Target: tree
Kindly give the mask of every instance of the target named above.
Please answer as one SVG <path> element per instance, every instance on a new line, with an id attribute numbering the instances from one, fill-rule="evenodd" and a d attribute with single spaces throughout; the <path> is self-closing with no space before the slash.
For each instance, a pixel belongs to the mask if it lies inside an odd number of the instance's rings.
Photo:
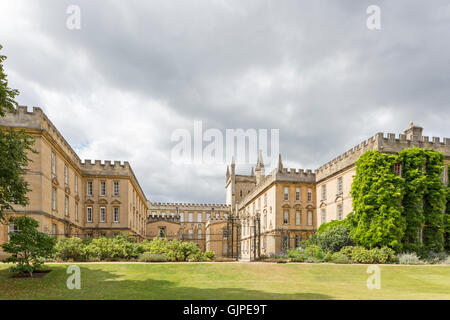
<path id="1" fill-rule="evenodd" d="M 3 260 L 3 262 L 17 264 L 10 270 L 14 272 L 29 273 L 32 277 L 32 273 L 39 268 L 43 264 L 45 259 L 51 257 L 55 252 L 55 245 L 56 241 L 54 237 L 49 236 L 37 230 L 39 223 L 33 218 L 22 216 L 22 217 L 9 218 L 9 222 L 14 224 L 19 230 L 14 232 L 9 232 L 10 240 L 2 245 L 4 251 L 11 254 L 11 256 Z"/>
<path id="2" fill-rule="evenodd" d="M 25 206 L 29 203 L 26 194 L 30 190 L 28 184 L 23 177 L 29 162 L 28 152 L 36 152 L 33 148 L 34 142 L 34 138 L 26 133 L 22 130 L 5 129 L 4 127 L 0 127 L 0 222 L 5 222 L 5 211 L 13 210 L 13 204 Z M 20 93 L 15 89 L 9 89 L 2 63 L 7 57 L 0 55 L 0 117 L 4 117 L 7 112 L 16 112 L 17 102 L 13 99 Z M 2 46 L 0 44 L 0 51 Z"/>
<path id="3" fill-rule="evenodd" d="M 402 245 L 401 241 L 406 227 L 406 221 L 402 213 L 403 209 L 401 202 L 404 191 L 404 179 L 397 175 L 394 170 L 394 165 L 397 161 L 397 156 L 385 154 L 377 151 L 368 151 L 360 157 L 356 163 L 356 175 L 353 182 L 351 192 L 353 200 L 353 211 L 347 218 L 351 226 L 351 235 L 357 244 L 368 248 L 388 246 L 400 251 Z"/>

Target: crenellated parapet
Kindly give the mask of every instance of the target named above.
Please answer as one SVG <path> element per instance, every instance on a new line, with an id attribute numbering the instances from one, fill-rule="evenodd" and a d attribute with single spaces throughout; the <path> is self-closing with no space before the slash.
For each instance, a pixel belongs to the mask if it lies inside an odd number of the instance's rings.
<path id="1" fill-rule="evenodd" d="M 151 216 L 151 215 L 147 217 L 147 223 L 160 222 L 165 222 L 176 223 L 180 224 L 181 223 L 179 215 L 171 216 Z"/>
<path id="2" fill-rule="evenodd" d="M 222 204 L 217 204 L 195 203 L 174 203 L 154 202 L 150 202 L 149 207 L 151 209 L 164 209 L 168 210 L 172 209 L 187 210 L 209 210 L 213 209 L 222 210 L 230 210 L 231 206 L 230 205 Z"/>
<path id="3" fill-rule="evenodd" d="M 41 108 L 35 107 L 34 106 L 30 112 L 27 106 L 19 106 L 16 112 L 7 112 L 5 117 L 0 118 L 0 125 L 7 127 L 27 129 L 29 131 L 37 130 L 43 132 L 49 139 L 54 141 L 54 145 L 63 149 L 62 151 L 70 157 L 74 165 L 78 167 L 81 160 L 53 123 L 48 118 Z"/>
<path id="4" fill-rule="evenodd" d="M 427 136 L 422 136 L 420 130 L 420 134 L 416 135 L 409 134 L 379 133 L 372 137 L 364 141 L 318 168 L 315 172 L 317 182 L 318 182 L 336 173 L 351 167 L 354 166 L 359 157 L 366 152 L 370 150 L 376 150 L 387 153 L 397 153 L 407 148 L 418 147 L 425 149 L 431 149 L 443 153 L 445 157 L 450 157 L 450 138 L 446 138 L 432 137 L 431 139 Z M 410 130 L 418 127 L 414 127 L 408 130 Z"/>
<path id="5" fill-rule="evenodd" d="M 96 160 L 92 161 L 88 159 L 81 163 L 81 168 L 84 174 L 93 175 L 115 175 L 130 176 L 132 175 L 131 168 L 129 162 L 114 161 L 104 160 L 106 161 Z"/>

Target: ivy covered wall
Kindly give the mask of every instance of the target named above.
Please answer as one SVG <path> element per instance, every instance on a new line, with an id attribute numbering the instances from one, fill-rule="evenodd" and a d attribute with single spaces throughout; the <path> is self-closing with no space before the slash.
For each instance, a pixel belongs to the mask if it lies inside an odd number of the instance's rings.
<path id="1" fill-rule="evenodd" d="M 444 154 L 431 150 L 416 148 L 402 150 L 398 155 L 385 154 L 378 151 L 368 151 L 360 157 L 356 164 L 356 175 L 353 181 L 351 193 L 353 198 L 353 212 L 349 216 L 349 221 L 352 227 L 352 235 L 356 243 L 369 248 L 387 245 L 399 251 L 414 251 L 420 253 L 432 251 L 439 252 L 445 248 L 449 249 L 450 215 L 450 190 L 442 184 L 442 175 L 444 164 Z M 397 171 L 393 170 L 396 165 Z"/>

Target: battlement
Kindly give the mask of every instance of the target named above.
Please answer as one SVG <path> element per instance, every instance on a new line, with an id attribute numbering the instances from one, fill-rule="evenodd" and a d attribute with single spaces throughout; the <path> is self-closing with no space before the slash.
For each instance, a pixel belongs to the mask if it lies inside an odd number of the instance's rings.
<path id="1" fill-rule="evenodd" d="M 193 209 L 197 208 L 204 209 L 210 208 L 219 209 L 231 209 L 231 205 L 221 204 L 216 204 L 194 203 L 174 203 L 154 202 L 150 202 L 150 208 L 155 208 L 157 207 L 161 209 L 176 209 L 174 208 L 183 209 Z"/>
<path id="2" fill-rule="evenodd" d="M 334 173 L 353 165 L 363 153 L 369 150 L 377 150 L 388 153 L 397 153 L 404 149 L 415 147 L 434 150 L 443 153 L 446 157 L 450 157 L 450 138 L 444 138 L 434 137 L 430 140 L 428 136 L 402 134 L 386 133 L 378 132 L 375 136 L 363 141 L 354 147 L 333 159 L 315 170 L 317 181 L 319 181 Z"/>
<path id="3" fill-rule="evenodd" d="M 165 215 L 167 216 L 154 216 L 154 217 L 150 215 L 150 216 L 147 217 L 147 223 L 166 221 L 166 222 L 179 223 L 180 223 L 180 217 L 179 215 L 171 216 Z"/>
<path id="4" fill-rule="evenodd" d="M 104 169 L 115 168 L 129 168 L 130 166 L 129 162 L 127 161 L 123 161 L 125 162 L 114 160 L 116 161 L 104 160 L 105 161 L 99 160 L 94 160 L 94 162 L 93 162 L 89 159 L 87 159 L 80 163 L 83 168 L 87 168 L 89 169 L 93 167 Z"/>

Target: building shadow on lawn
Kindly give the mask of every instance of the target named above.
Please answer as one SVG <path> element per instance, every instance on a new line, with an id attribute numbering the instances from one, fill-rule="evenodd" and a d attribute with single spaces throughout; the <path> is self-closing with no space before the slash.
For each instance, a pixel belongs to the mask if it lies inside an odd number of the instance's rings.
<path id="1" fill-rule="evenodd" d="M 143 299 L 166 300 L 181 300 L 185 299 L 194 300 L 261 300 L 265 299 L 270 300 L 318 300 L 331 299 L 334 297 L 318 293 L 307 293 L 303 292 L 293 293 L 280 293 L 261 290 L 248 289 L 241 287 L 203 288 L 195 286 L 189 286 L 172 281 L 155 279 L 136 280 L 122 279 L 122 276 L 115 273 L 103 270 L 96 270 L 81 267 L 82 280 L 81 281 L 81 291 L 87 290 L 82 296 L 88 295 L 92 299 Z M 205 281 L 199 281 L 199 286 L 209 285 Z M 236 284 L 236 280 L 230 280 L 234 284 Z M 83 274 L 89 276 L 88 280 Z"/>
<path id="2" fill-rule="evenodd" d="M 238 280 L 230 280 L 230 287 L 213 287 L 215 279 L 202 279 L 197 281 L 199 285 L 155 278 L 135 279 L 126 279 L 124 275 L 111 270 L 99 269 L 80 265 L 81 277 L 81 289 L 75 289 L 71 290 L 67 288 L 67 280 L 72 275 L 66 273 L 68 266 L 53 266 L 44 267 L 53 271 L 45 277 L 40 279 L 13 279 L 9 277 L 10 273 L 6 269 L 0 270 L 0 292 L 0 299 L 29 299 L 70 300 L 116 300 L 120 299 L 131 300 L 310 300 L 333 299 L 332 296 L 316 293 L 296 292 L 292 293 L 270 292 L 270 290 L 284 290 L 280 287 L 271 288 L 269 283 L 268 290 L 246 289 L 244 284 L 240 284 Z M 218 278 L 223 284 L 223 279 Z M 131 272 L 128 276 L 133 275 Z"/>

